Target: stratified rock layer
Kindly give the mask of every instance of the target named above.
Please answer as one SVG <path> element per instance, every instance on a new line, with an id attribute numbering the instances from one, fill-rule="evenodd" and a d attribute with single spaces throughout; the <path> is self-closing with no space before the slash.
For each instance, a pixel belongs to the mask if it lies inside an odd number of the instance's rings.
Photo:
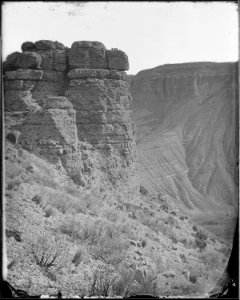
<path id="1" fill-rule="evenodd" d="M 217 218 L 216 226 L 221 230 L 224 226 L 219 225 L 219 221 L 228 223 L 235 215 L 235 210 L 237 208 L 236 169 L 237 158 L 236 129 L 237 123 L 236 114 L 238 110 L 237 97 L 237 86 L 236 63 L 190 63 L 189 64 L 167 65 L 139 72 L 132 81 L 131 89 L 134 100 L 134 113 L 137 129 L 137 146 L 139 157 L 141 183 L 149 190 L 170 196 L 177 205 L 185 211 L 194 212 L 200 211 L 199 222 L 204 221 L 205 217 L 211 220 L 213 225 Z"/>
<path id="2" fill-rule="evenodd" d="M 24 148 L 46 158 L 52 163 L 62 164 L 76 183 L 85 186 L 87 180 L 90 185 L 94 172 L 98 169 L 98 181 L 119 189 L 127 194 L 132 195 L 138 191 L 138 183 L 136 175 L 136 152 L 133 132 L 132 107 L 132 99 L 129 91 L 129 87 L 124 70 L 128 69 L 128 59 L 125 53 L 117 49 L 108 51 L 102 43 L 83 41 L 73 43 L 70 49 L 58 42 L 43 40 L 34 43 L 25 41 L 22 46 L 22 53 L 16 52 L 8 56 L 4 64 L 5 86 L 5 110 L 7 123 L 12 122 L 12 126 L 8 126 L 7 135 L 17 129 L 21 132 L 18 141 Z"/>

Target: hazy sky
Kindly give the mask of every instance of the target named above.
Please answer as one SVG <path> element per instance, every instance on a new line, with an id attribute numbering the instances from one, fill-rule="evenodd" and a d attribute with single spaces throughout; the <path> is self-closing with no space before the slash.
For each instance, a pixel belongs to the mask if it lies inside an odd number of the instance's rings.
<path id="1" fill-rule="evenodd" d="M 238 61 L 238 20 L 237 5 L 232 2 L 167 2 L 117 2 L 113 1 L 105 2 L 11 2 L 6 1 L 2 8 L 2 28 L 3 60 L 10 53 L 21 50 L 21 44 L 25 41 L 36 41 L 42 39 L 58 40 L 69 47 L 74 41 L 87 40 L 101 41 L 108 49 L 117 48 L 126 52 L 129 58 L 130 66 L 129 74 L 136 74 L 139 70 L 155 67 L 162 64 L 198 61 Z"/>

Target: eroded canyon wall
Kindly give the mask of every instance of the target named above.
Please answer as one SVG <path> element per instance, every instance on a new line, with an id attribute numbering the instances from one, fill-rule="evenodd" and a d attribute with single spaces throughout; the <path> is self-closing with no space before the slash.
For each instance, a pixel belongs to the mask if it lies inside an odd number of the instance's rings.
<path id="1" fill-rule="evenodd" d="M 136 148 L 133 130 L 132 101 L 125 72 L 129 67 L 128 58 L 124 52 L 117 49 L 107 50 L 102 43 L 85 41 L 74 42 L 70 49 L 58 42 L 43 40 L 34 43 L 26 42 L 22 44 L 22 52 L 16 52 L 8 56 L 4 64 L 4 92 L 6 136 L 10 136 L 18 132 L 16 143 L 20 145 L 25 149 L 45 158 L 50 162 L 66 169 L 71 178 L 78 184 L 84 187 L 90 187 L 96 184 L 119 190 L 128 197 L 132 197 L 138 193 L 139 188 L 137 176 L 136 157 Z"/>
<path id="2" fill-rule="evenodd" d="M 203 62 L 160 66 L 155 68 L 139 72 L 131 81 L 131 90 L 134 101 L 134 114 L 137 130 L 137 144 L 141 183 L 152 192 L 158 192 L 169 197 L 182 209 L 190 214 L 197 211 L 203 216 L 208 215 L 210 220 L 214 221 L 215 217 L 219 218 L 220 214 L 223 218 L 237 215 L 237 173 L 238 149 L 236 128 L 238 127 L 237 122 L 238 103 L 237 96 L 237 63 L 207 63 Z"/>

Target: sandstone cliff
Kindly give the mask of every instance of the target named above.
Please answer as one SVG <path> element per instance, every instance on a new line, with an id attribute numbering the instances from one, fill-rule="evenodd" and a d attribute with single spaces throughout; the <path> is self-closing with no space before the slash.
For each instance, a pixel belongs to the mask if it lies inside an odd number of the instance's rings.
<path id="1" fill-rule="evenodd" d="M 129 68 L 128 59 L 125 53 L 117 49 L 107 50 L 102 43 L 85 41 L 74 42 L 70 49 L 58 42 L 43 40 L 34 43 L 26 42 L 22 44 L 22 52 L 16 52 L 8 56 L 3 65 L 5 78 L 4 83 L 5 93 L 4 97 L 5 109 L 6 134 L 9 138 L 18 131 L 18 135 L 15 141 L 25 149 L 45 158 L 52 163 L 65 168 L 74 182 L 84 187 L 90 187 L 95 184 L 100 185 L 106 185 L 110 188 L 119 189 L 126 192 L 126 196 L 131 196 L 139 190 L 136 174 L 136 152 L 133 131 L 132 108 L 132 100 L 125 72 Z"/>
<path id="2" fill-rule="evenodd" d="M 222 221 L 235 216 L 237 207 L 236 172 L 237 154 L 236 115 L 238 110 L 237 103 L 237 79 L 235 63 L 190 63 L 188 64 L 166 65 L 139 72 L 132 81 L 131 89 L 134 100 L 134 116 L 137 128 L 137 145 L 140 170 L 141 184 L 151 191 L 167 195 L 182 209 L 191 214 L 197 214 L 202 221 L 207 215 L 208 221 L 214 224 L 215 218 Z"/>

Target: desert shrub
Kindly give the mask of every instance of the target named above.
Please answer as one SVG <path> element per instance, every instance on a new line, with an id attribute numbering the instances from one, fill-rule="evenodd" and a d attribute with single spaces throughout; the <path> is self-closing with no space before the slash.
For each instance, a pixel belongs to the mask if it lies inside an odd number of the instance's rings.
<path id="1" fill-rule="evenodd" d="M 140 193 L 143 195 L 148 195 L 149 193 L 146 188 L 143 187 L 145 186 L 140 185 Z"/>
<path id="2" fill-rule="evenodd" d="M 32 201 L 39 205 L 40 204 L 44 201 L 43 200 L 41 196 L 37 195 L 35 195 L 32 199 Z"/>
<path id="3" fill-rule="evenodd" d="M 161 256 L 162 255 L 157 252 L 151 252 L 149 256 L 154 263 L 156 267 L 157 271 L 157 273 L 163 273 L 161 272 L 165 271 L 166 267 Z"/>
<path id="4" fill-rule="evenodd" d="M 143 272 L 139 269 L 138 268 L 135 272 L 134 277 L 136 284 L 136 285 L 132 287 L 132 290 L 134 294 L 138 294 L 139 295 L 144 294 L 148 294 L 154 296 L 158 295 L 157 294 L 157 281 L 156 283 L 157 276 L 149 273 L 146 273 L 144 270 Z"/>
<path id="5" fill-rule="evenodd" d="M 205 235 L 202 231 L 198 230 L 197 231 L 195 235 L 196 238 L 200 240 L 207 240 L 207 235 Z"/>
<path id="6" fill-rule="evenodd" d="M 185 238 L 183 239 L 180 240 L 180 241 L 183 245 L 187 245 L 187 239 Z"/>
<path id="7" fill-rule="evenodd" d="M 12 179 L 13 179 L 19 176 L 23 173 L 23 170 L 21 166 L 15 163 L 7 162 L 6 163 L 5 167 L 6 177 Z"/>
<path id="8" fill-rule="evenodd" d="M 14 178 L 7 183 L 7 188 L 8 190 L 12 190 L 18 188 L 23 181 L 21 177 L 19 176 L 18 176 Z"/>
<path id="9" fill-rule="evenodd" d="M 60 231 L 63 233 L 68 235 L 74 239 L 79 239 L 84 242 L 90 247 L 89 249 L 94 259 L 98 259 L 111 264 L 118 264 L 125 258 L 126 250 L 130 245 L 128 241 L 121 233 L 120 229 L 115 226 L 111 223 L 102 220 L 88 221 L 90 220 L 83 221 L 75 219 L 71 218 L 65 218 L 60 226 Z"/>
<path id="10" fill-rule="evenodd" d="M 30 252 L 31 252 L 36 263 L 38 265 L 47 269 L 60 263 L 61 260 L 64 254 L 64 250 L 60 240 L 57 240 L 55 237 L 48 234 L 43 234 L 39 236 L 38 236 L 36 240 L 31 242 L 31 247 Z"/>
<path id="11" fill-rule="evenodd" d="M 71 210 L 77 213 L 86 213 L 86 203 L 85 203 L 83 198 L 75 198 L 62 192 L 45 190 L 42 192 L 42 196 L 44 199 L 44 201 L 42 201 L 41 205 L 50 205 L 58 210 L 64 214 Z"/>
<path id="12" fill-rule="evenodd" d="M 197 276 L 193 274 L 190 274 L 189 277 L 189 281 L 193 283 L 194 285 L 197 281 Z"/>
<path id="13" fill-rule="evenodd" d="M 166 224 L 161 224 L 159 227 L 159 231 L 164 235 L 168 235 L 169 231 L 169 226 L 165 225 Z"/>
<path id="14" fill-rule="evenodd" d="M 228 256 L 231 250 L 229 250 L 231 249 L 226 246 L 223 246 L 219 249 L 215 249 L 226 256 Z"/>
<path id="15" fill-rule="evenodd" d="M 135 241 L 137 240 L 137 237 L 134 231 L 131 227 L 131 223 L 128 221 L 126 221 L 121 223 L 121 226 L 119 226 L 119 229 L 123 235 L 125 235 L 130 239 L 131 239 Z"/>
<path id="16" fill-rule="evenodd" d="M 199 257 L 208 268 L 208 269 L 212 269 L 216 268 L 221 265 L 221 257 L 215 253 L 211 252 L 209 252 L 207 253 L 203 255 L 203 254 L 200 256 Z"/>
<path id="17" fill-rule="evenodd" d="M 110 235 L 108 232 L 100 237 L 96 244 L 95 244 L 91 247 L 91 251 L 93 256 L 95 259 L 99 259 L 105 262 L 116 266 L 120 264 L 125 258 L 126 254 L 126 250 L 127 250 L 129 246 L 129 242 L 122 236 L 118 234 L 116 230 L 114 234 L 113 230 Z"/>
<path id="18" fill-rule="evenodd" d="M 207 245 L 207 243 L 205 241 L 207 240 L 207 236 L 202 232 L 199 230 L 197 230 L 195 234 L 195 243 L 197 247 L 201 250 L 203 250 Z"/>
<path id="19" fill-rule="evenodd" d="M 102 211 L 102 216 L 106 218 L 107 219 L 112 222 L 116 222 L 117 221 L 119 216 L 119 212 L 117 211 L 116 210 L 116 209 L 108 207 L 104 207 Z"/>
<path id="20" fill-rule="evenodd" d="M 197 231 L 198 229 L 196 225 L 193 225 L 192 229 L 194 230 L 192 231 Z"/>
<path id="21" fill-rule="evenodd" d="M 69 236 L 74 239 L 78 239 L 81 238 L 81 223 L 75 219 L 71 218 L 72 219 L 66 218 L 65 218 L 60 225 L 59 229 L 61 233 L 65 234 Z"/>
<path id="22" fill-rule="evenodd" d="M 74 183 L 70 182 L 69 182 L 65 184 L 64 185 L 64 191 L 65 191 L 69 194 L 74 197 L 78 197 L 81 196 L 82 192 L 82 191 L 77 188 Z"/>
<path id="23" fill-rule="evenodd" d="M 126 297 L 134 295 L 148 294 L 153 296 L 157 295 L 157 284 L 156 279 L 157 277 L 152 274 L 146 272 L 145 270 L 143 271 L 139 269 L 134 269 L 127 267 L 129 268 L 121 268 L 119 272 L 119 276 L 113 286 L 113 293 L 114 295 L 118 295 L 124 297 Z"/>
<path id="24" fill-rule="evenodd" d="M 49 206 L 46 206 L 44 210 L 45 214 L 45 217 L 48 218 L 53 215 L 55 215 L 54 208 L 52 206 L 48 205 Z"/>
<path id="25" fill-rule="evenodd" d="M 156 232 L 157 234 L 160 231 L 162 231 L 162 226 L 164 226 L 158 218 L 155 218 L 151 216 L 144 215 L 140 220 L 142 224 L 148 227 L 152 230 Z"/>
<path id="26" fill-rule="evenodd" d="M 176 244 L 178 242 L 176 234 L 174 232 L 170 232 L 169 234 L 169 238 L 173 241 L 172 242 Z"/>
<path id="27" fill-rule="evenodd" d="M 175 220 L 173 216 L 171 214 L 168 218 L 168 224 L 173 226 L 175 224 Z"/>
<path id="28" fill-rule="evenodd" d="M 106 265 L 101 266 L 100 264 L 99 266 L 95 268 L 92 272 L 92 274 L 89 287 L 89 296 L 104 296 L 106 297 L 110 295 L 112 286 L 113 286 L 115 281 L 116 281 L 118 274 L 110 267 Z"/>
<path id="29" fill-rule="evenodd" d="M 160 209 L 166 212 L 169 212 L 169 208 L 167 204 L 164 204 L 160 206 Z"/>
<path id="30" fill-rule="evenodd" d="M 204 248 L 208 245 L 207 244 L 204 240 L 201 240 L 196 238 L 195 241 L 196 246 L 201 250 L 206 249 Z"/>
<path id="31" fill-rule="evenodd" d="M 119 269 L 118 273 L 119 275 L 117 279 L 114 283 L 112 288 L 113 292 L 113 295 L 121 296 L 126 297 L 130 296 L 132 293 L 132 287 L 134 279 L 134 271 L 133 269 L 128 267 L 123 266 Z"/>
<path id="32" fill-rule="evenodd" d="M 75 254 L 72 260 L 72 263 L 76 265 L 74 266 L 77 266 L 82 262 L 84 257 L 84 253 L 83 249 L 79 249 Z"/>
<path id="33" fill-rule="evenodd" d="M 187 261 L 186 256 L 184 254 L 180 254 L 180 257 L 183 263 L 186 263 Z"/>

